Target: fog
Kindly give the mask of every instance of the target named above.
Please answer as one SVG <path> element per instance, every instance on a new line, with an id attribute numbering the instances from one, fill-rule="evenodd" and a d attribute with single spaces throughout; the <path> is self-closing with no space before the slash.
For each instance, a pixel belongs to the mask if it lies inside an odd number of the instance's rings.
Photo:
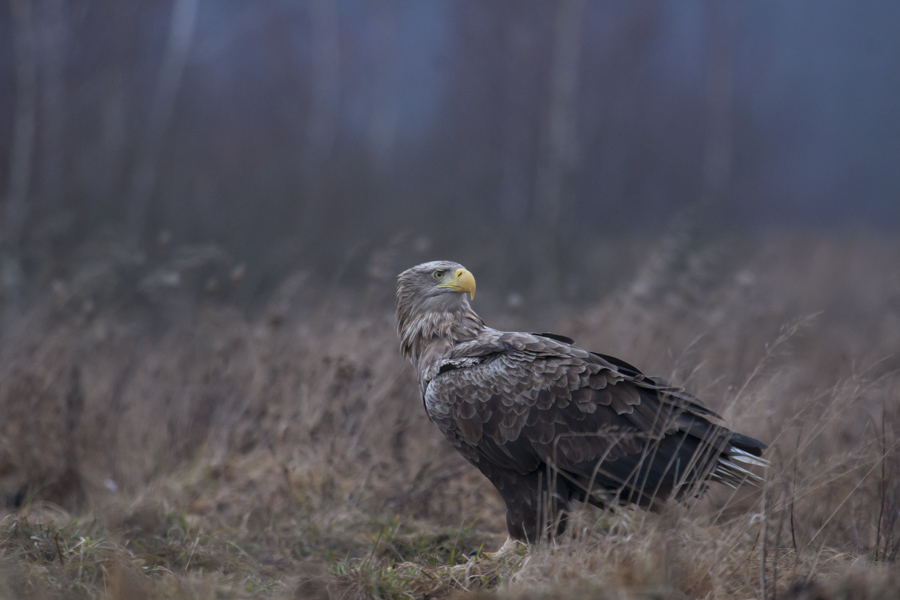
<path id="1" fill-rule="evenodd" d="M 161 239 L 174 244 L 211 244 L 254 273 L 277 278 L 291 268 L 328 269 L 388 245 L 465 259 L 490 246 L 502 260 L 578 262 L 579 247 L 638 234 L 655 235 L 685 217 L 705 232 L 852 227 L 895 232 L 900 221 L 900 5 L 893 2 L 585 2 L 446 2 L 323 0 L 288 2 L 9 0 L 0 7 L 0 201 L 5 269 L 26 283 L 59 272 L 79 245 L 105 231 L 141 255 L 151 254 Z"/>

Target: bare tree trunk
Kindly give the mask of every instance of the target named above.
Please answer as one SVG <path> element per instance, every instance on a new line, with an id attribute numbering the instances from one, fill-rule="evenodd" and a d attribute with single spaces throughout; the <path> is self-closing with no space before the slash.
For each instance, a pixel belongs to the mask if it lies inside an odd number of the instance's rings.
<path id="1" fill-rule="evenodd" d="M 733 52 L 732 37 L 734 33 L 734 11 L 732 2 L 723 2 L 712 5 L 711 22 L 708 28 L 712 36 L 709 46 L 709 56 L 707 80 L 707 93 L 708 117 L 703 165 L 703 193 L 700 201 L 703 206 L 725 201 L 731 177 L 733 157 Z"/>
<path id="2" fill-rule="evenodd" d="M 396 6 L 394 0 L 379 0 L 371 4 L 375 15 L 371 20 L 372 44 L 373 55 L 375 59 L 373 67 L 373 82 L 374 102 L 368 125 L 368 135 L 369 155 L 375 167 L 376 172 L 384 172 L 392 169 L 393 153 L 399 116 L 398 97 L 396 32 Z"/>
<path id="3" fill-rule="evenodd" d="M 13 45 L 15 56 L 16 93 L 12 146 L 10 154 L 10 171 L 5 210 L 6 224 L 2 229 L 3 241 L 13 250 L 20 244 L 27 215 L 35 143 L 37 95 L 37 62 L 33 41 L 32 0 L 10 0 L 12 19 Z M 3 268 L 4 287 L 7 283 L 7 268 L 4 263 Z"/>
<path id="4" fill-rule="evenodd" d="M 399 115 L 399 96 L 397 36 L 397 8 L 395 0 L 378 0 L 369 4 L 372 14 L 368 21 L 369 63 L 369 88 L 372 95 L 371 110 L 368 116 L 367 139 L 367 174 L 364 191 L 371 201 L 364 203 L 365 211 L 361 216 L 366 228 L 381 229 L 383 223 L 393 218 L 384 208 L 398 206 L 395 174 L 395 146 Z"/>
<path id="5" fill-rule="evenodd" d="M 138 240 L 144 228 L 148 204 L 155 186 L 157 165 L 174 104 L 190 52 L 194 32 L 199 0 L 175 0 L 170 23 L 169 36 L 150 109 L 146 132 L 136 162 L 127 199 L 128 222 L 131 235 Z"/>
<path id="6" fill-rule="evenodd" d="M 517 13 L 511 15 L 506 32 L 505 46 L 508 68 L 506 76 L 502 139 L 500 176 L 501 180 L 499 203 L 501 221 L 504 227 L 516 231 L 526 224 L 534 188 L 530 174 L 529 163 L 533 158 L 531 151 L 534 140 L 533 114 L 529 110 L 528 98 L 533 94 L 534 67 L 531 54 L 533 42 L 533 32 L 529 31 L 529 24 L 534 21 L 533 17 L 526 21 L 523 17 L 532 15 Z"/>
<path id="7" fill-rule="evenodd" d="M 578 73 L 585 4 L 585 0 L 561 0 L 558 6 L 554 35 L 555 45 L 551 75 L 549 111 L 541 161 L 538 167 L 533 227 L 549 233 L 545 238 L 552 247 L 537 249 L 535 260 L 543 263 L 544 269 L 551 269 L 558 241 L 564 233 L 560 229 L 560 217 L 565 183 L 578 162 L 578 138 L 576 129 L 578 78 Z"/>
<path id="8" fill-rule="evenodd" d="M 42 103 L 41 140 L 42 158 L 40 174 L 40 194 L 43 214 L 55 214 L 62 205 L 64 158 L 65 89 L 63 76 L 64 72 L 66 35 L 63 0 L 44 0 L 43 4 L 41 33 L 42 77 Z"/>
<path id="9" fill-rule="evenodd" d="M 306 127 L 306 138 L 302 161 L 303 219 L 301 226 L 306 235 L 315 245 L 317 236 L 322 233 L 319 227 L 323 207 L 325 203 L 323 166 L 331 153 L 334 142 L 340 94 L 340 55 L 338 14 L 335 0 L 309 0 L 308 5 L 312 35 L 312 70 L 311 82 L 312 94 Z"/>
<path id="10" fill-rule="evenodd" d="M 116 196 L 128 191 L 121 189 L 125 160 L 125 147 L 128 133 L 126 104 L 125 61 L 121 53 L 117 52 L 110 56 L 102 81 L 102 97 L 98 99 L 98 104 L 102 107 L 100 113 L 100 155 L 102 159 L 94 166 L 88 182 L 98 202 L 92 206 L 98 206 L 102 209 L 115 204 Z M 115 2 L 110 6 L 113 12 L 111 36 L 115 47 L 126 48 L 127 25 L 126 6 L 119 2 Z M 91 214 L 88 218 L 93 219 L 96 215 Z"/>
<path id="11" fill-rule="evenodd" d="M 0 334 L 8 333 L 19 320 L 21 295 L 24 279 L 19 253 L 28 214 L 28 206 L 35 141 L 37 81 L 37 63 L 33 43 L 33 29 L 31 9 L 31 0 L 11 0 L 12 28 L 15 57 L 16 90 L 9 181 L 6 196 L 5 223 L 0 223 L 0 294 L 3 310 Z"/>

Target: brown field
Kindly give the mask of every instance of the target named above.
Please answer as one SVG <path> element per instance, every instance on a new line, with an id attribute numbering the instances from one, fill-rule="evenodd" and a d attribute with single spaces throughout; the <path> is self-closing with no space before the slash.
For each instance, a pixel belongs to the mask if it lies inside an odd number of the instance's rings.
<path id="1" fill-rule="evenodd" d="M 549 267 L 520 284 L 491 261 L 488 247 L 477 261 L 415 252 L 414 245 L 374 249 L 368 262 L 332 276 L 299 269 L 242 305 L 226 291 L 252 279 L 238 270 L 204 261 L 197 247 L 131 268 L 110 239 L 75 252 L 67 271 L 16 302 L 4 301 L 0 383 L 0 598 L 608 598 L 821 598 L 900 598 L 900 241 L 865 230 L 847 233 L 783 233 L 699 242 L 688 237 L 610 242 L 587 251 L 578 271 L 561 275 Z M 496 562 L 466 559 L 471 549 L 494 549 L 506 538 L 502 504 L 490 485 L 446 444 L 424 414 L 411 367 L 399 358 L 393 318 L 393 279 L 401 269 L 435 257 L 461 260 L 479 277 L 475 308 L 493 327 L 556 332 L 682 384 L 722 414 L 737 429 L 771 444 L 766 488 L 733 493 L 719 485 L 700 501 L 657 513 L 583 511 L 565 539 Z"/>

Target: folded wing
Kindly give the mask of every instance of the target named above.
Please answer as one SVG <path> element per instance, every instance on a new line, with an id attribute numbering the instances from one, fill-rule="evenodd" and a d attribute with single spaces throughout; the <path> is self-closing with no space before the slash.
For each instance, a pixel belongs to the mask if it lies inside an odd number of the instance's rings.
<path id="1" fill-rule="evenodd" d="M 727 430 L 719 417 L 699 400 L 663 380 L 650 378 L 621 360 L 578 349 L 566 337 L 490 331 L 473 343 L 462 344 L 442 363 L 424 396 L 429 415 L 466 458 L 486 471 L 485 461 L 492 467 L 526 474 L 549 465 L 573 485 L 583 499 L 598 505 L 632 502 L 651 509 L 670 497 L 680 498 L 701 491 L 709 478 L 731 485 L 759 481 L 758 477 L 734 462 L 764 464 L 758 457 L 766 446 L 755 440 Z"/>

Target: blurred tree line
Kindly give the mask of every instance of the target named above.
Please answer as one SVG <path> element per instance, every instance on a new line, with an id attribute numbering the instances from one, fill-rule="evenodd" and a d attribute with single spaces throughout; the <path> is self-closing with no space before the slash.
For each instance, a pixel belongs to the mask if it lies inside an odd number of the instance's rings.
<path id="1" fill-rule="evenodd" d="M 857 4 L 753 2 L 516 2 L 373 0 L 169 1 L 7 0 L 0 7 L 0 212 L 5 290 L 42 273 L 52 278 L 88 238 L 109 230 L 140 258 L 168 244 L 213 244 L 236 264 L 275 276 L 299 265 L 326 270 L 390 244 L 428 257 L 471 256 L 488 243 L 510 265 L 537 263 L 549 268 L 572 260 L 577 244 L 660 230 L 686 208 L 697 207 L 721 228 L 789 219 L 797 225 L 840 225 L 861 220 L 892 229 L 900 218 L 900 145 L 899 6 L 889 2 Z"/>

